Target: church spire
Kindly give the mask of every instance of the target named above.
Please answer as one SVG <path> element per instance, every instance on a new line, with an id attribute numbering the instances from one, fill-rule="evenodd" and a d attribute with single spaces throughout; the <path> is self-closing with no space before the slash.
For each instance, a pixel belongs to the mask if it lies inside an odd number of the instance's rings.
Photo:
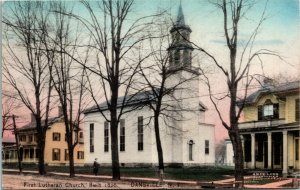
<path id="1" fill-rule="evenodd" d="M 190 33 L 192 32 L 189 26 L 185 24 L 185 22 L 181 1 L 178 10 L 177 17 L 176 21 L 170 31 L 172 38 L 172 43 L 169 47 L 168 49 L 169 53 L 169 62 L 170 67 L 185 66 L 191 66 L 191 54 L 193 50 L 193 48 L 191 42 L 189 41 L 190 37 Z"/>
<path id="2" fill-rule="evenodd" d="M 176 25 L 179 26 L 185 26 L 185 21 L 183 12 L 182 7 L 181 0 L 180 3 L 177 15 Z"/>

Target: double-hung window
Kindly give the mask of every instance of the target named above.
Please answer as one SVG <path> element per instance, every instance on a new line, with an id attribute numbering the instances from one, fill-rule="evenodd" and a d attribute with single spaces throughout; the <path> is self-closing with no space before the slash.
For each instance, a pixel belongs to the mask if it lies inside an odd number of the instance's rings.
<path id="1" fill-rule="evenodd" d="M 138 119 L 138 151 L 143 151 L 143 116 L 139 116 Z"/>
<path id="2" fill-rule="evenodd" d="M 84 151 L 78 151 L 77 154 L 77 159 L 84 159 Z"/>
<path id="3" fill-rule="evenodd" d="M 106 120 L 104 123 L 104 152 L 108 152 L 109 150 L 109 124 Z"/>
<path id="4" fill-rule="evenodd" d="M 262 120 L 275 119 L 279 119 L 279 104 L 277 103 L 272 103 L 270 99 L 267 99 L 263 105 L 259 105 L 258 108 L 258 120 Z"/>
<path id="5" fill-rule="evenodd" d="M 94 152 L 94 123 L 91 123 L 90 126 L 90 151 L 91 153 Z"/>
<path id="6" fill-rule="evenodd" d="M 209 140 L 205 140 L 205 154 L 209 154 Z"/>
<path id="7" fill-rule="evenodd" d="M 53 135 L 53 141 L 60 141 L 60 133 L 58 133 L 54 132 Z"/>
<path id="8" fill-rule="evenodd" d="M 122 119 L 120 121 L 120 151 L 125 151 L 125 121 L 126 120 Z"/>
<path id="9" fill-rule="evenodd" d="M 65 149 L 65 161 L 68 161 L 69 159 L 69 153 L 68 149 Z"/>
<path id="10" fill-rule="evenodd" d="M 60 161 L 60 149 L 54 148 L 52 151 L 52 160 L 55 161 Z"/>

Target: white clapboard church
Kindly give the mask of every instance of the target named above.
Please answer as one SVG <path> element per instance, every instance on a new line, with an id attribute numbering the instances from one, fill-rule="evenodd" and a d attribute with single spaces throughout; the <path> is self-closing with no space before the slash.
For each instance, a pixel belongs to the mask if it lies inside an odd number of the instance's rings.
<path id="1" fill-rule="evenodd" d="M 205 114 L 206 108 L 199 100 L 199 77 L 197 69 L 192 66 L 192 56 L 193 46 L 185 39 L 189 39 L 191 31 L 190 27 L 186 25 L 181 5 L 180 5 L 176 21 L 173 27 L 170 31 L 174 42 L 168 49 L 170 57 L 170 68 L 176 66 L 185 64 L 187 66 L 185 70 L 180 71 L 169 80 L 169 84 L 173 82 L 178 82 L 179 78 L 195 78 L 183 84 L 190 89 L 186 90 L 184 88 L 175 94 L 177 100 L 180 100 L 180 104 L 188 110 L 181 113 L 181 120 L 175 119 L 167 124 L 162 120 L 160 120 L 160 133 L 165 166 L 186 166 L 213 165 L 215 161 L 214 125 L 205 123 Z M 119 161 L 122 166 L 154 166 L 158 165 L 158 158 L 157 153 L 153 118 L 149 123 L 149 118 L 153 117 L 153 111 L 146 107 L 122 115 L 118 129 L 119 131 Z M 111 152 L 110 148 L 111 142 L 109 124 L 104 118 L 98 110 L 96 105 L 85 110 L 84 142 L 85 146 L 85 164 L 91 164 L 96 157 L 101 165 L 111 165 Z M 145 100 L 145 94 L 141 93 L 135 96 L 136 102 L 143 103 Z M 106 102 L 99 105 L 104 110 L 108 108 Z M 118 101 L 121 105 L 124 97 L 120 97 Z M 109 110 L 103 112 L 109 117 Z M 125 109 L 130 109 L 131 104 Z"/>

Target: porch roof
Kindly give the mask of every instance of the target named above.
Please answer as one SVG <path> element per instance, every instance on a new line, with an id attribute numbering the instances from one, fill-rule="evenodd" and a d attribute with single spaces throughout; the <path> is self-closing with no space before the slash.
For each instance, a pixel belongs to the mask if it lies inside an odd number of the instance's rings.
<path id="1" fill-rule="evenodd" d="M 275 126 L 270 126 L 253 128 L 248 128 L 240 129 L 240 133 L 242 134 L 252 132 L 265 132 L 276 131 L 293 130 L 297 129 L 300 130 L 300 123 L 298 122 L 295 122 L 291 123 L 282 124 Z"/>

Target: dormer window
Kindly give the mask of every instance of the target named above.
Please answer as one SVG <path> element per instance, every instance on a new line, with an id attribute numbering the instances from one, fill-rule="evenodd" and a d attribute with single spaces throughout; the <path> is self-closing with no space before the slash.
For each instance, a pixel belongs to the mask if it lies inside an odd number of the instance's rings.
<path id="1" fill-rule="evenodd" d="M 274 108 L 272 103 L 270 99 L 267 99 L 263 107 L 263 116 L 266 117 L 272 117 L 274 112 Z"/>
<path id="2" fill-rule="evenodd" d="M 270 99 L 267 99 L 263 105 L 259 105 L 258 108 L 258 120 L 262 120 L 277 119 L 279 118 L 279 105 L 278 103 L 274 104 Z"/>

